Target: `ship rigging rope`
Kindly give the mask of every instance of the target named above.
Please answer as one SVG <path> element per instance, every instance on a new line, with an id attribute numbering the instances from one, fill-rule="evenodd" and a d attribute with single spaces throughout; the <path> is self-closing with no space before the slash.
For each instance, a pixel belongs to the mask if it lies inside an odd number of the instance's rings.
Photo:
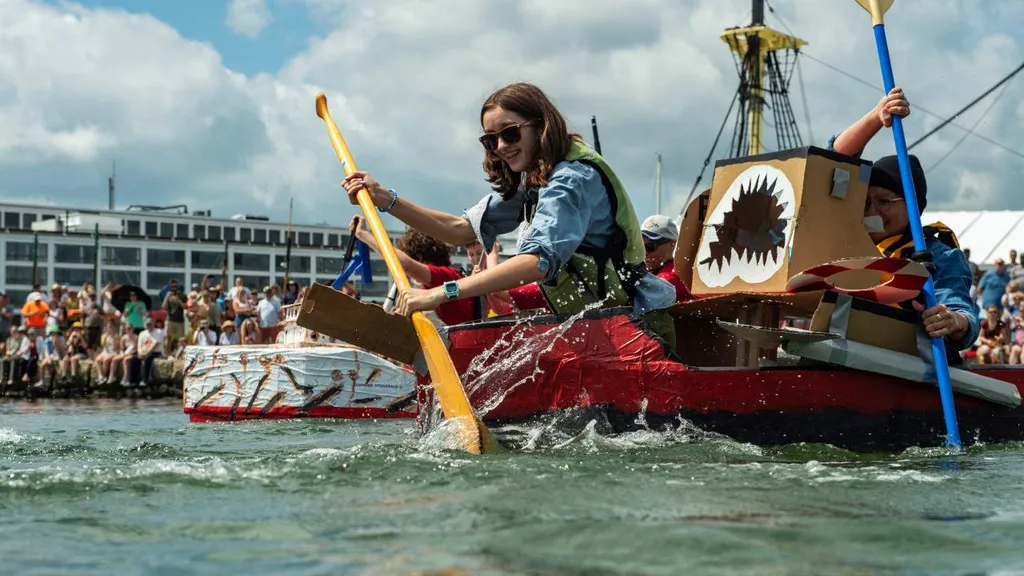
<path id="1" fill-rule="evenodd" d="M 1004 95 L 1009 84 L 1005 84 L 981 115 L 976 121 L 974 125 L 969 131 L 964 133 L 958 141 L 940 158 L 930 167 L 925 171 L 926 175 L 942 165 L 945 160 L 956 151 L 969 135 L 973 134 L 977 128 L 1003 95 Z"/>
<path id="2" fill-rule="evenodd" d="M 684 205 L 684 210 L 692 198 L 702 179 L 703 175 L 713 156 L 725 127 L 739 96 L 739 92 L 734 92 L 734 97 L 724 117 L 710 151 L 704 161 L 700 172 L 696 180 Z"/>

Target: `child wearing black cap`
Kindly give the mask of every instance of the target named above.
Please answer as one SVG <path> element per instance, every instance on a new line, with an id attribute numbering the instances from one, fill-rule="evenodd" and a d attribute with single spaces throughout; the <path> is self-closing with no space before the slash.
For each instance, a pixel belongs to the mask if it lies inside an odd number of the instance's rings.
<path id="1" fill-rule="evenodd" d="M 930 337 L 945 337 L 950 363 L 961 362 L 959 352 L 968 348 L 976 341 L 980 328 L 977 311 L 970 296 L 972 281 L 971 270 L 953 232 L 940 222 L 923 227 L 928 251 L 916 255 L 911 234 L 904 189 L 897 156 L 890 155 L 873 162 L 864 214 L 864 225 L 883 256 L 928 261 L 932 262 L 932 276 L 938 305 L 925 311 L 923 304 L 916 300 L 908 304 L 922 313 L 923 327 Z M 896 87 L 886 95 L 864 116 L 830 141 L 829 148 L 850 156 L 859 157 L 872 137 L 884 127 L 892 127 L 892 116 L 907 117 L 910 113 L 910 105 L 901 88 Z M 919 158 L 909 155 L 910 165 L 919 212 L 923 212 L 927 204 L 927 182 Z"/>

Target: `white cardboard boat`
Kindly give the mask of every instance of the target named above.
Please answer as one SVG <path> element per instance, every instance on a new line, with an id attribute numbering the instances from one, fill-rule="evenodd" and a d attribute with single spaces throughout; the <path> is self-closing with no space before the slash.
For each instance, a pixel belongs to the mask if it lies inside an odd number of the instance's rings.
<path id="1" fill-rule="evenodd" d="M 276 344 L 241 346 L 190 346 L 186 349 L 183 389 L 183 407 L 192 422 L 253 419 L 320 418 L 370 419 L 375 418 L 416 418 L 418 411 L 415 395 L 415 375 L 411 367 L 393 362 L 378 355 L 299 327 L 295 323 L 299 310 L 298 304 L 283 307 L 283 327 Z"/>

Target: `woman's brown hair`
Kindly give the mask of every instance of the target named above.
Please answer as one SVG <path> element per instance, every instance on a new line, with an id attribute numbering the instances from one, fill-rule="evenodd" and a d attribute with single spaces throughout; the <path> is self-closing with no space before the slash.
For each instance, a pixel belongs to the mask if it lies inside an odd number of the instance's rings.
<path id="1" fill-rule="evenodd" d="M 482 105 L 480 117 L 482 127 L 484 114 L 496 107 L 519 115 L 531 123 L 539 133 L 539 150 L 536 161 L 526 172 L 525 181 L 528 187 L 540 187 L 547 184 L 547 177 L 555 165 L 565 159 L 575 138 L 581 138 L 576 134 L 569 132 L 566 120 L 543 91 L 535 85 L 524 83 L 514 83 L 502 87 L 489 96 Z M 483 166 L 493 190 L 506 199 L 511 198 L 518 189 L 520 182 L 517 174 L 494 152 L 485 150 Z"/>
<path id="2" fill-rule="evenodd" d="M 451 266 L 451 247 L 447 244 L 431 237 L 415 229 L 408 229 L 395 241 L 395 247 L 409 255 L 412 259 L 425 264 L 444 267 Z"/>

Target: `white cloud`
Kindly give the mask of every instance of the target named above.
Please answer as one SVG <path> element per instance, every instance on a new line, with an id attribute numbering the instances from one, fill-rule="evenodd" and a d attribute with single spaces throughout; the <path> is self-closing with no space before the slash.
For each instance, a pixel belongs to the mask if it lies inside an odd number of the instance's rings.
<path id="1" fill-rule="evenodd" d="M 226 19 L 226 25 L 237 34 L 247 36 L 255 39 L 259 34 L 271 21 L 271 14 L 265 0 L 229 0 L 228 9 Z"/>
<path id="2" fill-rule="evenodd" d="M 604 151 L 629 188 L 641 217 L 654 209 L 655 151 L 664 157 L 665 210 L 678 210 L 690 190 L 737 86 L 732 57 L 718 35 L 724 29 L 749 21 L 747 0 L 609 0 L 601 2 L 525 0 L 521 2 L 357 0 L 305 0 L 313 16 L 330 27 L 274 74 L 248 76 L 227 70 L 212 45 L 187 39 L 151 16 L 19 0 L 5 0 L 0 11 L 0 121 L 5 137 L 0 146 L 0 197 L 36 196 L 74 203 L 103 204 L 110 159 L 118 160 L 119 196 L 125 203 L 184 203 L 223 215 L 246 210 L 284 218 L 288 196 L 295 196 L 297 219 L 345 224 L 353 210 L 338 188 L 342 173 L 313 104 L 315 93 L 323 90 L 359 164 L 405 196 L 441 210 L 458 211 L 488 191 L 480 167 L 478 106 L 493 89 L 517 79 L 535 82 L 551 95 L 577 130 L 590 138 L 590 116 L 597 115 Z M 1017 3 L 983 3 L 972 9 L 952 0 L 905 0 L 886 16 L 896 76 L 913 102 L 942 115 L 952 113 L 1018 64 L 1023 52 L 1013 23 L 1024 21 L 1024 6 Z M 772 4 L 787 26 L 809 42 L 806 53 L 876 84 L 881 84 L 869 17 L 851 1 L 823 4 L 778 0 Z M 930 208 L 970 208 L 983 199 L 989 208 L 1021 207 L 1017 185 L 1024 173 L 1024 160 L 971 137 L 930 178 Z M 803 74 L 818 145 L 867 111 L 881 94 L 810 59 L 803 59 Z M 1024 109 L 1019 105 L 1022 80 L 1017 79 L 977 131 L 1016 150 L 1024 149 Z M 928 167 L 958 140 L 963 131 L 950 126 L 914 150 Z M 910 141 L 940 122 L 919 109 L 905 122 Z M 868 147 L 868 158 L 892 153 L 891 134 L 886 130 Z M 791 95 L 805 143 L 809 143 L 795 75 Z M 726 155 L 733 125 L 729 122 L 715 157 Z M 956 121 L 971 127 L 985 103 Z M 765 145 L 776 147 L 770 125 Z M 703 177 L 710 184 L 713 164 Z"/>

